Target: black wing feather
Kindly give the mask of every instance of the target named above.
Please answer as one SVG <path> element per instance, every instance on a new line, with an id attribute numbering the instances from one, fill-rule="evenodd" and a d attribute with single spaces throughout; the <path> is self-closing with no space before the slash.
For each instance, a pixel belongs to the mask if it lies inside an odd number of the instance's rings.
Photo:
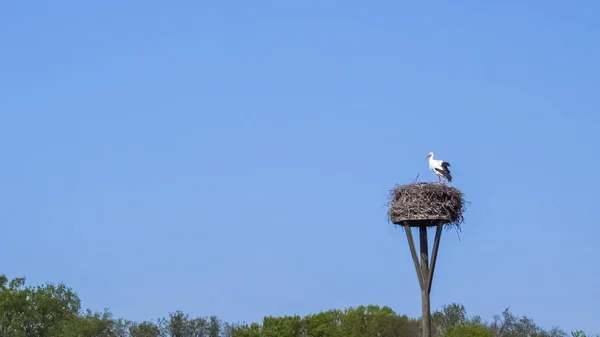
<path id="1" fill-rule="evenodd" d="M 452 177 L 449 168 L 448 170 L 448 166 L 450 166 L 450 163 L 446 162 L 443 162 L 442 164 L 443 170 L 437 169 L 438 168 L 434 169 L 441 174 L 450 182 L 452 181 Z"/>

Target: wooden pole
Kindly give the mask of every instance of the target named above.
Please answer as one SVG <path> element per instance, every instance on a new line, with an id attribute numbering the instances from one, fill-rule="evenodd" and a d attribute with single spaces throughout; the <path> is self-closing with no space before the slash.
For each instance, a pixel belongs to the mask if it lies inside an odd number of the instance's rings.
<path id="1" fill-rule="evenodd" d="M 443 222 L 439 221 L 437 225 L 431 258 L 431 264 L 429 260 L 428 237 L 427 232 L 427 226 L 423 225 L 419 225 L 420 249 L 420 261 L 417 254 L 411 227 L 409 222 L 403 224 L 404 226 L 412 257 L 415 267 L 421 291 L 422 301 L 422 337 L 431 337 L 430 295 L 432 283 L 438 252 L 439 245 L 441 237 Z"/>
<path id="2" fill-rule="evenodd" d="M 420 284 L 421 288 L 424 281 L 421 271 L 418 256 L 417 258 L 416 250 L 413 237 L 412 232 L 410 225 L 406 224 L 404 224 L 404 226 L 408 241 L 411 254 L 415 267 L 419 283 Z"/>
<path id="3" fill-rule="evenodd" d="M 419 229 L 420 237 L 421 273 L 424 282 L 421 283 L 422 307 L 422 337 L 431 337 L 431 328 L 430 305 L 430 294 L 428 290 L 430 273 L 429 272 L 429 261 L 428 256 L 429 252 L 428 245 L 427 230 L 427 226 L 420 226 Z"/>
<path id="4" fill-rule="evenodd" d="M 439 221 L 437 225 L 435 238 L 434 241 L 431 259 L 431 264 L 429 277 L 428 282 L 428 293 L 432 292 L 431 291 L 432 282 L 438 253 L 439 246 L 441 238 L 443 223 L 442 221 Z"/>

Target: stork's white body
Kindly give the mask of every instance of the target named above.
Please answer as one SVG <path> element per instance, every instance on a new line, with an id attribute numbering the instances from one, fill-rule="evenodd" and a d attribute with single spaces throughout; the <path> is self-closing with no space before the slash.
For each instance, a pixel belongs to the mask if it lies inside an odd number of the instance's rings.
<path id="1" fill-rule="evenodd" d="M 442 160 L 438 160 L 434 159 L 434 155 L 431 151 L 427 157 L 429 160 L 429 168 L 437 175 L 439 179 L 438 183 L 442 183 L 442 177 L 445 178 L 450 182 L 452 181 L 452 177 L 449 169 L 450 163 Z"/>

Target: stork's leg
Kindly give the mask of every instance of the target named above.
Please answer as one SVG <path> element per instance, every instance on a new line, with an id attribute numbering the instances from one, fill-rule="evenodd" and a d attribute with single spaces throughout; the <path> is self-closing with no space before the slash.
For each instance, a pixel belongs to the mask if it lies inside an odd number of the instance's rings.
<path id="1" fill-rule="evenodd" d="M 442 181 L 442 177 L 440 176 L 437 177 L 439 178 L 438 183 L 440 183 L 441 185 Z"/>

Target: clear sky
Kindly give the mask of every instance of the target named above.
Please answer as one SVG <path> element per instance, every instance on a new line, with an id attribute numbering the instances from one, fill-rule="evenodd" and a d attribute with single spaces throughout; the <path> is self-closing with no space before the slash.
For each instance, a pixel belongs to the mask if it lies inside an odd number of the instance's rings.
<path id="1" fill-rule="evenodd" d="M 60 1 L 3 1 L 0 6 L 0 218 L 2 222 L 1 268 L 9 277 L 26 276 L 29 283 L 65 282 L 79 293 L 86 308 L 110 308 L 115 315 L 137 320 L 157 318 L 177 309 L 199 316 L 215 314 L 228 321 L 256 321 L 267 315 L 301 314 L 364 304 L 390 305 L 397 312 L 420 316 L 420 295 L 404 233 L 386 221 L 387 192 L 397 183 L 409 183 L 420 173 L 420 180 L 436 180 L 425 159 L 429 151 L 452 163 L 454 186 L 464 191 L 470 204 L 460 238 L 452 231 L 443 235 L 432 293 L 432 309 L 455 301 L 487 320 L 507 307 L 544 325 L 599 332 L 600 274 L 598 236 L 599 147 L 600 5 L 589 1 L 402 2 L 394 1 L 212 1 Z"/>

